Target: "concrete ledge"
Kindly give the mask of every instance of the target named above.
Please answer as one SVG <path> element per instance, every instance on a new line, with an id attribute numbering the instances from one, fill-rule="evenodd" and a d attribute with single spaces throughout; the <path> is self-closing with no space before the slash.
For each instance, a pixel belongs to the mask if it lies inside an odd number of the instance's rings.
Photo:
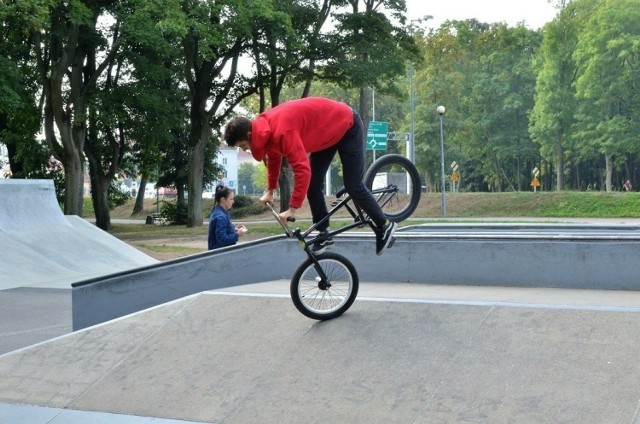
<path id="1" fill-rule="evenodd" d="M 291 277 L 295 269 L 304 257 L 297 244 L 283 236 L 279 236 L 247 243 L 136 269 L 72 284 L 73 324 L 74 331 L 180 298 L 203 291 Z"/>
<path id="2" fill-rule="evenodd" d="M 546 236 L 539 234 L 505 238 L 495 234 L 450 235 L 413 232 L 398 234 L 395 246 L 382 256 L 375 256 L 375 244 L 372 233 L 350 234 L 338 238 L 334 251 L 348 257 L 355 265 L 361 281 L 378 282 L 401 282 L 457 285 L 572 288 L 579 289 L 640 290 L 638 267 L 640 260 L 640 237 L 618 237 L 594 234 L 590 236 L 553 233 Z M 278 236 L 163 263 L 74 284 L 72 292 L 73 314 L 73 329 L 77 330 L 202 291 L 282 279 L 288 280 L 305 257 L 296 241 Z"/>

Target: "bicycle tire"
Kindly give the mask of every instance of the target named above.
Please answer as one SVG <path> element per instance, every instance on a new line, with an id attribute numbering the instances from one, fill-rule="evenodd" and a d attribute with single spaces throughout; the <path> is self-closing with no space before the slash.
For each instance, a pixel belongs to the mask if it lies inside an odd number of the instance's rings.
<path id="1" fill-rule="evenodd" d="M 310 318 L 323 321 L 338 317 L 348 310 L 355 300 L 359 287 L 359 279 L 354 265 L 344 256 L 329 251 L 316 257 L 316 259 L 329 279 L 330 287 L 324 287 L 312 258 L 307 258 L 297 269 L 291 281 L 290 290 L 292 300 L 296 308 L 304 315 Z"/>
<path id="2" fill-rule="evenodd" d="M 406 158 L 397 154 L 387 154 L 376 160 L 368 169 L 365 175 L 365 184 L 369 190 L 371 190 L 386 216 L 390 220 L 396 222 L 400 222 L 408 218 L 416 209 L 420 200 L 421 194 L 421 183 L 418 171 L 414 164 Z M 376 193 L 376 189 L 380 189 L 384 187 L 394 187 L 396 190 L 392 192 Z M 390 176 L 392 181 L 380 181 L 376 181 L 376 177 L 383 174 Z M 409 183 L 411 187 L 408 194 L 406 188 Z"/>

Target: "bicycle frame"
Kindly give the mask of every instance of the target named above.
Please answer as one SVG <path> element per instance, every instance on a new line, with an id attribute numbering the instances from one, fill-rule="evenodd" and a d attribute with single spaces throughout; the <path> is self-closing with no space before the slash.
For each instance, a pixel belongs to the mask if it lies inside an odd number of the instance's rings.
<path id="1" fill-rule="evenodd" d="M 376 227 L 372 221 L 352 199 L 348 193 L 342 195 L 343 190 L 338 192 L 338 198 L 332 203 L 332 207 L 324 218 L 318 222 L 310 226 L 307 230 L 303 232 L 299 229 L 291 231 L 288 226 L 284 225 L 280 222 L 279 216 L 270 203 L 267 203 L 275 217 L 284 229 L 288 237 L 296 237 L 307 254 L 315 262 L 315 256 L 310 252 L 310 247 L 328 237 L 332 237 L 355 228 L 360 228 L 368 224 L 373 230 Z M 318 235 L 307 241 L 306 239 L 311 233 L 331 219 L 339 209 L 345 207 L 354 221 L 351 223 L 329 232 L 325 234 Z M 390 185 L 384 188 L 376 189 L 371 191 L 373 195 L 381 195 L 394 194 L 398 192 L 398 187 L 394 185 Z M 381 201 L 381 207 L 390 201 L 390 197 Z"/>
<path id="2" fill-rule="evenodd" d="M 358 294 L 359 278 L 355 266 L 348 258 L 337 252 L 324 252 L 324 243 L 334 244 L 328 239 L 350 230 L 368 225 L 378 235 L 377 218 L 374 222 L 343 187 L 336 195 L 325 217 L 305 229 L 290 229 L 289 223 L 296 220 L 290 217 L 286 221 L 282 221 L 270 202 L 266 203 L 288 237 L 295 237 L 307 256 L 297 268 L 292 277 L 290 287 L 291 298 L 296 308 L 304 315 L 312 319 L 323 320 L 336 318 L 349 309 Z M 377 159 L 367 170 L 363 178 L 363 182 L 373 195 L 385 218 L 396 223 L 407 219 L 415 210 L 420 200 L 420 176 L 414 164 L 405 157 L 395 154 L 389 154 Z M 339 223 L 334 231 L 321 232 L 317 230 L 327 228 L 330 220 L 335 218 L 338 211 L 344 208 L 347 212 L 339 215 L 346 217 L 346 221 Z M 405 177 L 409 189 L 406 196 L 402 196 Z M 383 181 L 386 187 L 370 189 Z M 386 248 L 392 244 L 394 239 L 386 239 Z M 398 186 L 394 185 L 391 181 L 398 181 Z"/>

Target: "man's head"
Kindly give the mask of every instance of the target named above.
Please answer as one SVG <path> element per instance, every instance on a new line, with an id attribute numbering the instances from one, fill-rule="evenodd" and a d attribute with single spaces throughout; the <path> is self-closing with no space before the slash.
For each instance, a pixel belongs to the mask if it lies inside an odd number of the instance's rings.
<path id="1" fill-rule="evenodd" d="M 231 119 L 226 126 L 223 137 L 224 141 L 231 147 L 239 147 L 245 151 L 250 149 L 251 129 L 251 120 L 245 117 L 238 116 Z"/>

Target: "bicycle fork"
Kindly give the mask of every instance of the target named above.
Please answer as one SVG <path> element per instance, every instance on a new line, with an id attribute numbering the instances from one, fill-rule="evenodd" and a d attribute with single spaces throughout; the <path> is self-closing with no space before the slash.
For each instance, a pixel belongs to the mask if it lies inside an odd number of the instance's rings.
<path id="1" fill-rule="evenodd" d="M 320 290 L 328 290 L 332 285 L 322 267 L 317 259 L 313 254 L 308 251 L 308 248 L 306 248 L 308 254 L 310 258 L 314 265 L 314 268 L 319 276 L 316 277 L 316 281 Z"/>

